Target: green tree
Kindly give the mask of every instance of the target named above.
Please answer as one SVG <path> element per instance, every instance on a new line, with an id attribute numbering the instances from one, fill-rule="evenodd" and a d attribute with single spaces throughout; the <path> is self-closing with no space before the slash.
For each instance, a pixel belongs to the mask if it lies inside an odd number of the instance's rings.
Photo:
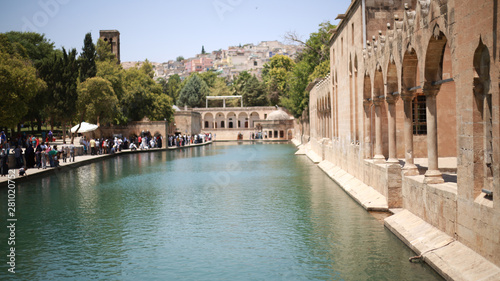
<path id="1" fill-rule="evenodd" d="M 308 84 L 312 66 L 305 61 L 299 61 L 291 72 L 290 88 L 289 95 L 282 99 L 282 105 L 288 109 L 296 118 L 302 115 L 302 111 L 307 107 L 308 103 L 309 93 L 305 91 Z"/>
<path id="2" fill-rule="evenodd" d="M 78 97 L 77 86 L 78 81 L 79 67 L 77 59 L 77 52 L 75 48 L 71 49 L 68 53 L 63 47 L 62 68 L 63 70 L 61 83 L 62 87 L 61 95 L 58 98 L 57 103 L 57 107 L 60 112 L 58 115 L 63 125 L 63 143 L 66 143 L 66 127 L 67 123 L 74 119 L 77 106 L 77 101 Z"/>
<path id="3" fill-rule="evenodd" d="M 198 74 L 201 79 L 206 83 L 209 88 L 215 87 L 214 86 L 215 84 L 218 78 L 219 78 L 217 73 L 213 71 L 206 71 Z"/>
<path id="4" fill-rule="evenodd" d="M 111 49 L 111 45 L 110 43 L 105 41 L 101 38 L 99 38 L 96 45 L 96 60 L 97 62 L 102 61 L 112 61 L 116 63 L 118 63 L 118 61 L 115 55 L 115 54 L 112 53 Z"/>
<path id="5" fill-rule="evenodd" d="M 301 116 L 304 109 L 307 107 L 309 99 L 309 93 L 305 91 L 308 84 L 317 78 L 324 78 L 329 72 L 329 47 L 330 29 L 335 27 L 328 22 L 324 22 L 319 25 L 319 32 L 312 33 L 306 42 L 301 41 L 295 34 L 289 33 L 285 37 L 306 47 L 299 55 L 296 60 L 296 65 L 291 73 L 290 86 L 288 94 L 282 98 L 282 105 L 288 108 L 296 118 Z"/>
<path id="6" fill-rule="evenodd" d="M 224 78 L 219 77 L 218 76 L 213 85 L 209 90 L 209 95 L 212 96 L 227 96 L 232 95 L 232 91 L 231 90 L 228 86 Z"/>
<path id="7" fill-rule="evenodd" d="M 266 87 L 264 83 L 260 81 L 253 75 L 252 75 L 246 71 L 242 71 L 237 77 L 233 84 L 233 88 L 237 95 L 242 95 L 244 106 L 263 106 L 268 105 L 268 102 L 266 94 Z"/>
<path id="8" fill-rule="evenodd" d="M 92 37 L 90 32 L 85 35 L 83 48 L 79 58 L 80 68 L 80 82 L 84 82 L 86 79 L 90 78 L 95 77 L 97 73 L 96 60 L 96 55 L 97 57 L 95 46 L 92 41 Z"/>
<path id="9" fill-rule="evenodd" d="M 3 92 L 0 96 L 0 124 L 13 129 L 23 118 L 28 113 L 28 109 L 31 100 L 35 97 L 37 93 L 46 87 L 46 83 L 37 77 L 35 68 L 27 56 L 26 50 L 20 45 L 12 44 L 5 34 L 0 34 L 0 88 Z M 16 47 L 21 49 L 21 55 L 16 51 Z"/>
<path id="10" fill-rule="evenodd" d="M 72 137 L 71 142 L 72 144 L 74 141 L 74 137 L 80 128 L 82 122 L 86 119 L 94 121 L 95 120 L 99 125 L 100 119 L 106 120 L 110 118 L 118 101 L 112 87 L 110 82 L 100 77 L 92 77 L 79 84 L 77 89 L 78 93 L 77 106 L 79 113 L 79 125 L 75 133 Z"/>
<path id="11" fill-rule="evenodd" d="M 13 31 L 5 33 L 6 37 L 12 44 L 12 48 L 14 48 L 18 54 L 22 52 L 24 57 L 28 57 L 37 70 L 38 74 L 44 60 L 52 56 L 55 50 L 54 48 L 54 44 L 42 34 L 31 32 L 22 32 Z M 45 97 L 45 91 L 37 92 L 28 105 L 28 111 L 26 115 L 23 119 L 32 121 L 37 120 L 38 131 L 41 131 L 42 120 L 47 117 L 45 109 L 46 108 L 47 100 Z"/>
<path id="12" fill-rule="evenodd" d="M 63 47 L 62 51 L 58 51 L 53 54 L 51 58 L 47 58 L 42 61 L 39 71 L 40 75 L 46 82 L 47 88 L 43 96 L 49 101 L 45 106 L 44 110 L 50 116 L 51 124 L 57 121 L 62 122 L 63 128 L 64 140 L 66 132 L 66 126 L 74 117 L 76 109 L 76 104 L 78 96 L 77 91 L 77 83 L 79 71 L 76 55 L 76 48 L 68 52 Z"/>
<path id="13" fill-rule="evenodd" d="M 295 64 L 292 59 L 287 56 L 281 55 L 276 55 L 271 58 L 270 62 L 265 64 L 263 69 L 262 76 L 267 87 L 268 93 L 268 99 L 271 105 L 275 105 L 280 104 L 280 97 L 287 97 L 290 86 L 291 70 L 294 68 Z"/>
<path id="14" fill-rule="evenodd" d="M 180 76 L 177 74 L 173 74 L 168 80 L 166 87 L 165 93 L 172 98 L 174 104 L 176 104 L 178 99 L 182 81 L 181 80 Z"/>
<path id="15" fill-rule="evenodd" d="M 331 24 L 328 20 L 319 24 L 319 28 L 317 32 L 311 33 L 310 36 L 306 42 L 301 41 L 297 35 L 293 33 L 289 33 L 285 35 L 285 38 L 289 40 L 300 44 L 305 47 L 304 51 L 298 56 L 297 61 L 306 60 L 310 64 L 315 66 L 319 64 L 324 61 L 329 59 L 329 40 L 331 35 L 329 31 L 336 26 Z"/>
<path id="16" fill-rule="evenodd" d="M 201 55 L 202 54 L 206 54 L 206 52 L 204 46 L 202 45 Z"/>
<path id="17" fill-rule="evenodd" d="M 243 102 L 245 106 L 264 106 L 268 105 L 268 101 L 266 95 L 266 89 L 265 85 L 258 80 L 255 76 L 252 76 L 243 87 L 242 95 L 243 97 Z"/>
<path id="18" fill-rule="evenodd" d="M 309 77 L 308 81 L 311 82 L 317 78 L 323 78 L 327 76 L 330 72 L 330 60 L 328 59 L 329 60 L 325 60 L 319 64 L 315 67 L 313 72 L 309 75 Z"/>
<path id="19" fill-rule="evenodd" d="M 179 95 L 179 99 L 178 101 L 180 106 L 186 105 L 190 107 L 201 107 L 205 102 L 205 98 L 209 92 L 209 89 L 206 83 L 195 73 L 188 79 L 185 85 L 181 90 Z"/>
<path id="20" fill-rule="evenodd" d="M 151 120 L 171 120 L 173 116 L 172 99 L 167 95 L 163 93 L 161 85 L 155 82 L 151 76 L 152 70 L 152 65 L 147 61 L 139 68 L 135 67 L 127 70 L 124 76 L 125 93 L 120 102 L 125 120 L 123 121 L 137 121 L 147 117 Z"/>
<path id="21" fill-rule="evenodd" d="M 182 62 L 184 59 L 184 57 L 182 56 L 178 56 L 176 59 L 177 62 Z"/>

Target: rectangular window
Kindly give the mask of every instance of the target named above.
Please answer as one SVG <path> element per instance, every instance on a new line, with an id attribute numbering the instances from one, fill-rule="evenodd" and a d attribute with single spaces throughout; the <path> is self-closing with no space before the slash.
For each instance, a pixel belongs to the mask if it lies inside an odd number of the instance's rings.
<path id="1" fill-rule="evenodd" d="M 412 115 L 413 119 L 413 134 L 416 135 L 426 135 L 427 133 L 426 116 L 426 99 L 425 95 L 419 95 L 414 98 L 413 103 Z"/>

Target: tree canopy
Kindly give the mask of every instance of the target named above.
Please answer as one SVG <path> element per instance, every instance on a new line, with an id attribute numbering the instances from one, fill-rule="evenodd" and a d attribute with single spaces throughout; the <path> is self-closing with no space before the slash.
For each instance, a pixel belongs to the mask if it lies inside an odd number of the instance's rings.
<path id="1" fill-rule="evenodd" d="M 92 41 L 92 37 L 90 32 L 85 35 L 83 48 L 79 58 L 80 68 L 80 82 L 84 82 L 87 78 L 91 78 L 96 76 L 97 72 L 96 61 L 96 55 L 97 57 L 95 46 Z"/>
<path id="2" fill-rule="evenodd" d="M 303 43 L 295 33 L 288 33 L 285 37 L 289 40 L 304 46 L 304 50 L 299 54 L 294 63 L 291 63 L 282 57 L 274 56 L 269 63 L 264 66 L 263 77 L 267 87 L 269 98 L 271 104 L 280 104 L 284 106 L 296 117 L 300 117 L 302 113 L 307 107 L 309 100 L 309 93 L 305 91 L 307 85 L 316 78 L 324 78 L 329 72 L 329 48 L 328 41 L 330 37 L 329 30 L 335 27 L 327 21 L 320 24 L 318 32 L 311 33 L 309 39 Z"/>
<path id="3" fill-rule="evenodd" d="M 295 63 L 290 57 L 282 55 L 276 55 L 271 58 L 269 63 L 265 64 L 263 69 L 262 76 L 267 87 L 268 91 L 268 99 L 271 105 L 275 105 L 280 104 L 280 98 L 287 97 L 290 86 L 291 74 L 291 70 L 295 67 Z"/>
<path id="4" fill-rule="evenodd" d="M 2 89 L 2 93 L 0 96 L 0 123 L 8 127 L 15 127 L 23 118 L 28 112 L 30 102 L 36 95 L 40 91 L 46 88 L 46 83 L 37 77 L 36 70 L 28 56 L 26 49 L 21 44 L 12 44 L 6 35 L 0 33 L 0 89 Z"/>
<path id="5" fill-rule="evenodd" d="M 205 82 L 198 74 L 195 73 L 189 77 L 184 87 L 181 89 L 178 102 L 180 106 L 186 105 L 190 107 L 199 107 L 203 106 L 205 102 L 205 98 L 209 93 L 209 88 Z"/>

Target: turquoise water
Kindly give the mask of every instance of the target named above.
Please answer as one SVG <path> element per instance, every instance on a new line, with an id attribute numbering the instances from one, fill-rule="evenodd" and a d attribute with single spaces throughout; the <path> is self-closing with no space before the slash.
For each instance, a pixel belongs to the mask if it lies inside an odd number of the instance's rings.
<path id="1" fill-rule="evenodd" d="M 440 280 L 439 276 L 426 265 L 409 263 L 408 258 L 414 254 L 378 221 L 358 205 L 319 169 L 303 156 L 294 156 L 295 147 L 285 144 L 264 144 L 244 145 L 219 143 L 208 146 L 182 150 L 126 155 L 121 156 L 17 185 L 16 212 L 16 274 L 7 272 L 8 230 L 2 226 L 0 241 L 1 260 L 0 280 L 139 280 Z M 7 189 L 1 189 L 0 196 L 2 207 L 0 219 L 7 225 Z"/>

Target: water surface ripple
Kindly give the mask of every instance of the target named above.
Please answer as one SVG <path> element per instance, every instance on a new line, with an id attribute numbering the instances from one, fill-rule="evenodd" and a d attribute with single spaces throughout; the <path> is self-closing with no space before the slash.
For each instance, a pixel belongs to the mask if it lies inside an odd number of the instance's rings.
<path id="1" fill-rule="evenodd" d="M 294 156 L 294 146 L 282 144 L 262 144 L 244 145 L 219 143 L 210 146 L 176 151 L 169 151 L 121 156 L 17 185 L 16 275 L 7 272 L 7 229 L 2 227 L 0 242 L 1 257 L 0 280 L 130 280 L 440 280 L 439 276 L 426 265 L 408 263 L 408 257 L 415 255 L 379 222 L 359 206 L 319 169 L 303 156 Z M 7 192 L 4 188 L 0 192 L 1 218 L 6 225 L 7 215 Z"/>

